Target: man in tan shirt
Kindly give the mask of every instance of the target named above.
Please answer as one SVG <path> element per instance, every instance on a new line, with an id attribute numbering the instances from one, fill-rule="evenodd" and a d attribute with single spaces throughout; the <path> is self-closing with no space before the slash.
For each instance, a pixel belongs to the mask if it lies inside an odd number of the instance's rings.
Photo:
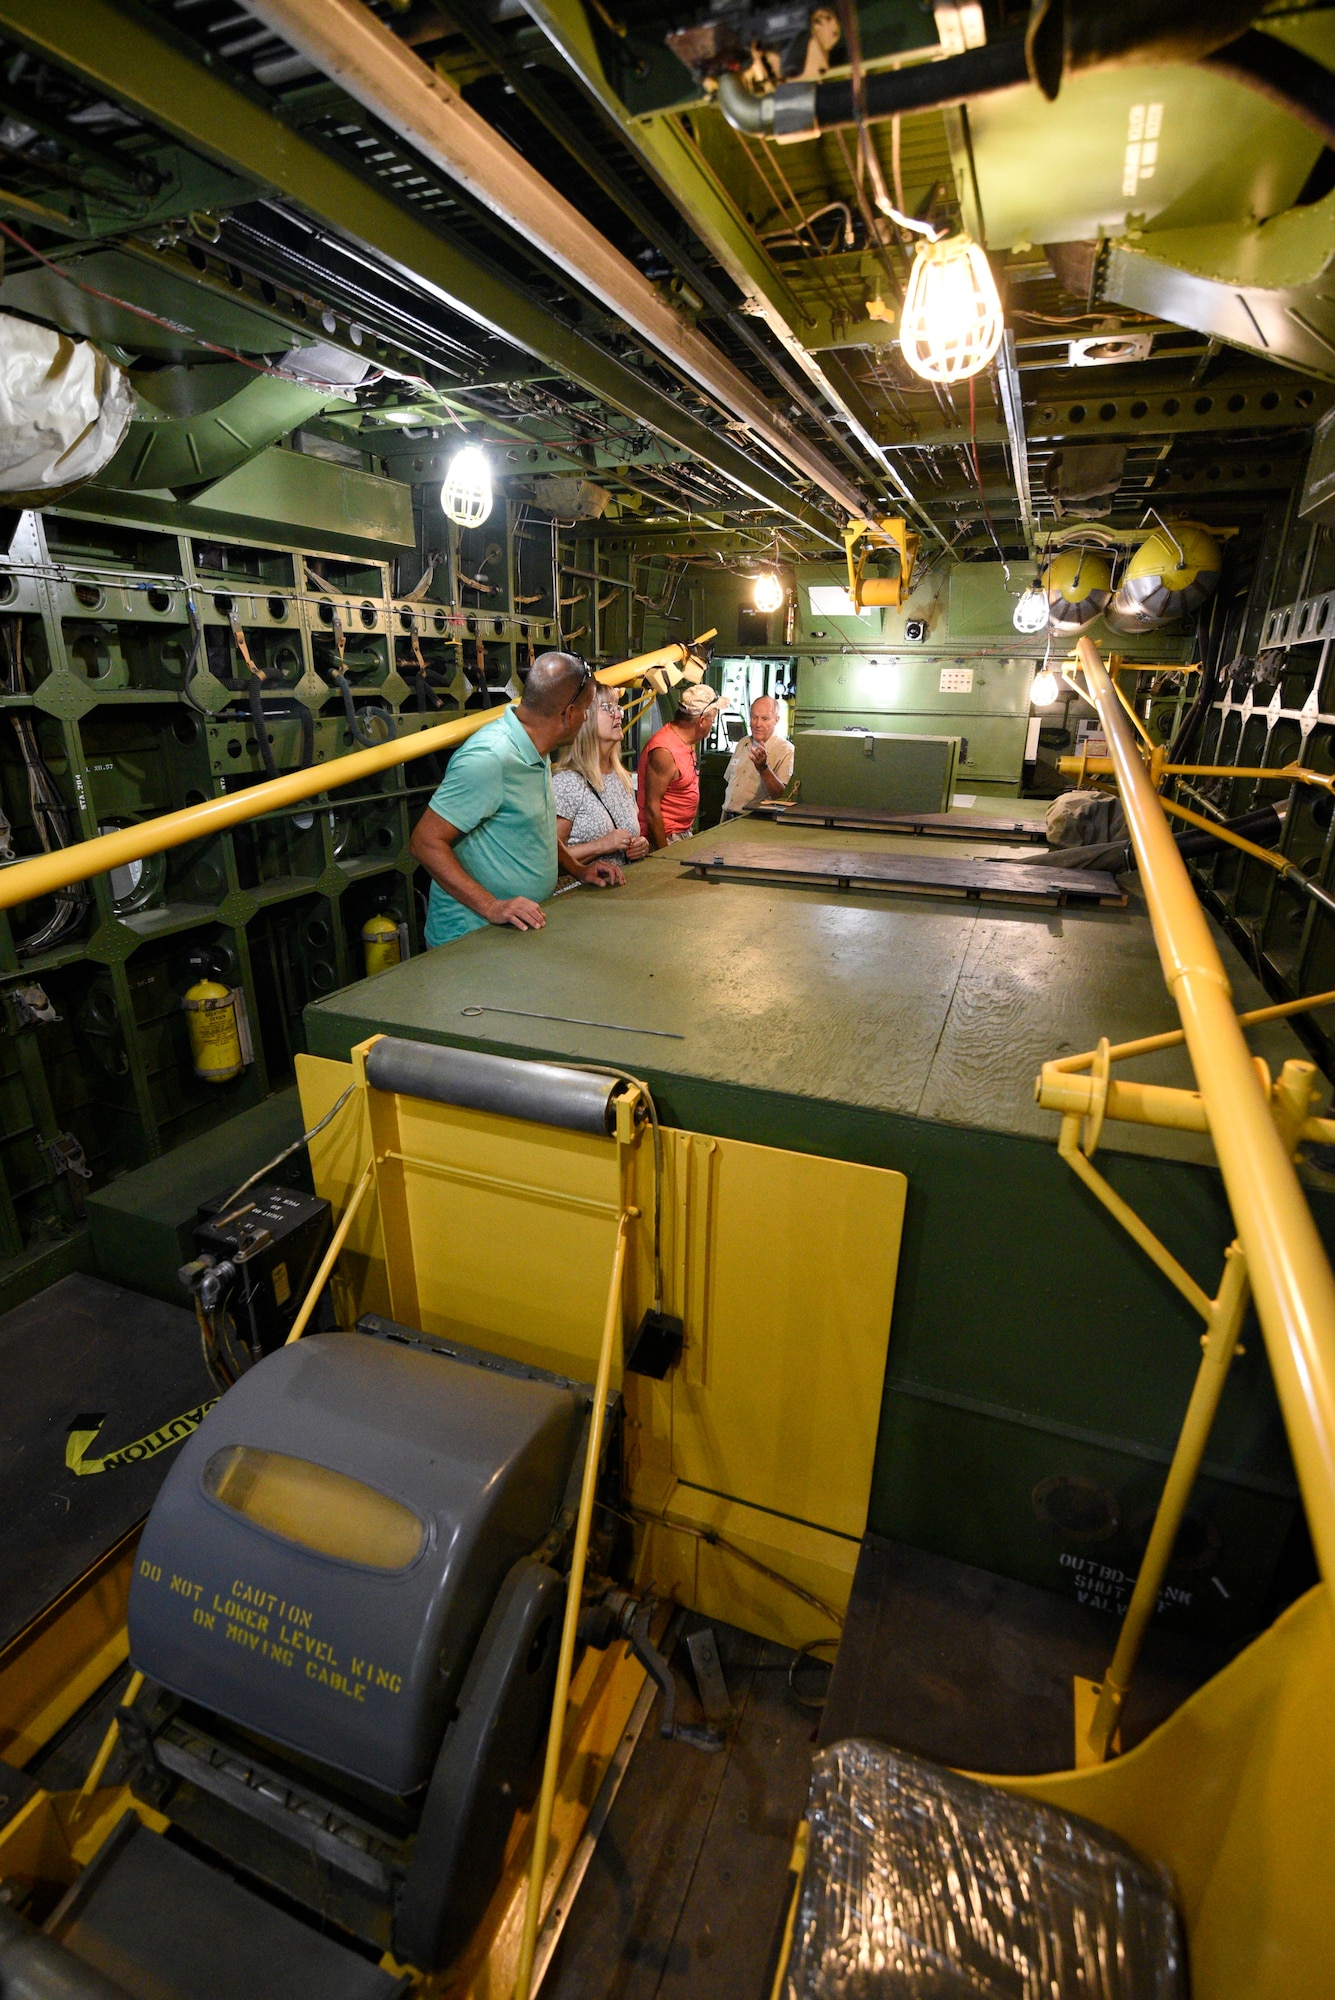
<path id="1" fill-rule="evenodd" d="M 726 785 L 723 814 L 725 819 L 746 811 L 756 804 L 780 798 L 792 778 L 794 765 L 794 746 L 789 740 L 775 735 L 780 713 L 773 697 L 761 696 L 752 703 L 750 711 L 750 735 L 737 745 L 726 769 Z"/>

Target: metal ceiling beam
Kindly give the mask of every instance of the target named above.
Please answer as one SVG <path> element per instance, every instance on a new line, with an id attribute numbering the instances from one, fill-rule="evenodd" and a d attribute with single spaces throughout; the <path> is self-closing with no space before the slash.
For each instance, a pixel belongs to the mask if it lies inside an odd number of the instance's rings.
<path id="1" fill-rule="evenodd" d="M 1020 519 L 1027 548 L 1032 555 L 1035 545 L 1035 522 L 1029 475 L 1028 452 L 1020 383 L 1016 362 L 1013 334 L 1006 330 L 996 360 L 996 375 L 998 396 L 1006 428 Z"/>
<path id="2" fill-rule="evenodd" d="M 757 442 L 851 513 L 863 514 L 871 503 L 850 478 L 776 411 L 770 400 L 481 115 L 358 0 L 244 0 L 249 10 L 351 96 L 616 316 L 674 368 L 747 427 Z"/>
<path id="3" fill-rule="evenodd" d="M 681 446 L 756 500 L 833 541 L 833 523 L 820 511 L 794 495 L 789 479 L 761 464 L 629 366 L 519 290 L 490 262 L 445 235 L 315 143 L 291 129 L 269 109 L 152 29 L 141 16 L 121 13 L 106 0 L 0 0 L 0 30 L 42 56 L 96 83 L 99 88 L 205 156 L 294 201 L 329 228 L 353 240 L 457 311 Z"/>
<path id="4" fill-rule="evenodd" d="M 746 310 L 764 318 L 779 342 L 884 471 L 920 524 L 940 540 L 940 534 L 895 465 L 803 341 L 801 329 L 820 330 L 792 292 L 723 187 L 688 140 L 677 118 L 665 115 L 633 120 L 606 78 L 582 0 L 522 0 L 528 14 L 542 29 L 587 93 L 611 119 L 642 160 L 663 193 L 679 208 L 743 294 Z"/>

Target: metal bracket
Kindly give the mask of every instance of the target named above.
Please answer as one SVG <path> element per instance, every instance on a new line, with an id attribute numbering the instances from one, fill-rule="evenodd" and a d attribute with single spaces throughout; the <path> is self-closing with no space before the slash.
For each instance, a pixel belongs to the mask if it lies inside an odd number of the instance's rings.
<path id="1" fill-rule="evenodd" d="M 53 1140 L 45 1141 L 38 1137 L 35 1142 L 49 1160 L 54 1177 L 69 1174 L 83 1180 L 91 1180 L 92 1172 L 87 1165 L 84 1149 L 73 1133 L 67 1131 L 59 1133 Z"/>

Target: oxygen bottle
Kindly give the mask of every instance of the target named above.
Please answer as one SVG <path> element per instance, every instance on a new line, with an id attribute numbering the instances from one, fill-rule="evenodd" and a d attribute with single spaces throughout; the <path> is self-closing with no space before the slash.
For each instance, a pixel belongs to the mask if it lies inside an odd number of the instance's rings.
<path id="1" fill-rule="evenodd" d="M 200 978 L 185 994 L 182 1004 L 186 1017 L 194 1071 L 201 1080 L 221 1084 L 239 1075 L 246 1065 L 237 1018 L 235 998 L 233 992 L 214 979 Z"/>
<path id="2" fill-rule="evenodd" d="M 365 972 L 368 977 L 401 962 L 402 952 L 399 926 L 390 916 L 380 913 L 371 916 L 364 924 L 360 933 L 364 951 Z"/>

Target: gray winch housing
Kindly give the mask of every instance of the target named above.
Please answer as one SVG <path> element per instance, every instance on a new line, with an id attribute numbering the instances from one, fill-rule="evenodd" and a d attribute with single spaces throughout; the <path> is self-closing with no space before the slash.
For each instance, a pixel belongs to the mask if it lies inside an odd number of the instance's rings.
<path id="1" fill-rule="evenodd" d="M 154 1505 L 140 1543 L 129 1606 L 130 1659 L 150 1681 L 270 1741 L 391 1794 L 406 1796 L 428 1782 L 475 1649 L 509 1572 L 547 1536 L 562 1501 L 588 1402 L 576 1388 L 462 1362 L 423 1348 L 352 1333 L 308 1337 L 265 1358 L 222 1398 L 181 1452 Z M 206 1491 L 205 1473 L 218 1454 L 238 1445 L 283 1454 L 356 1480 L 408 1508 L 425 1526 L 419 1553 L 393 1570 L 327 1556 L 257 1524 Z"/>

